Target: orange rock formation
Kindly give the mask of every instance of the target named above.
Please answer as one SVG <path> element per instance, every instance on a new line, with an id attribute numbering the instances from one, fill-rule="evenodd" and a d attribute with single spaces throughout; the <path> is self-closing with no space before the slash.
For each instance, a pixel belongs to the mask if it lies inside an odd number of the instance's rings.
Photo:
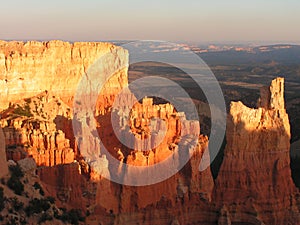
<path id="1" fill-rule="evenodd" d="M 291 177 L 290 164 L 290 128 L 288 116 L 285 109 L 284 102 L 284 82 L 283 78 L 278 78 L 273 80 L 270 87 L 265 87 L 261 89 L 261 96 L 259 100 L 257 109 L 251 109 L 239 102 L 235 102 L 231 103 L 230 112 L 228 117 L 227 140 L 224 158 L 216 183 L 215 190 L 215 202 L 224 206 L 222 209 L 222 224 L 238 223 L 265 224 L 297 224 L 299 221 L 299 211 L 294 200 L 297 193 L 296 189 Z M 227 217 L 225 221 L 223 217 Z"/>
<path id="2" fill-rule="evenodd" d="M 74 93 L 78 84 L 82 77 L 93 63 L 107 53 L 112 55 L 111 60 L 106 62 L 108 67 L 115 68 L 120 68 L 120 64 L 122 68 L 119 72 L 118 76 L 106 83 L 106 88 L 102 91 L 106 94 L 102 98 L 103 102 L 102 106 L 105 107 L 107 101 L 111 101 L 110 96 L 116 93 L 116 89 L 118 89 L 124 85 L 127 85 L 127 72 L 128 54 L 126 50 L 108 43 L 91 43 L 85 42 L 72 44 L 67 42 L 58 41 L 40 42 L 31 41 L 26 43 L 20 42 L 10 42 L 0 41 L 0 88 L 1 98 L 0 109 L 8 108 L 10 102 L 13 103 L 21 99 L 34 96 L 46 90 L 61 98 L 66 103 L 70 105 L 72 104 Z"/>
<path id="3" fill-rule="evenodd" d="M 31 98 L 24 101 L 20 101 L 3 112 L 3 117 L 0 121 L 0 123 L 3 128 L 5 138 L 4 140 L 7 147 L 7 158 L 17 161 L 25 157 L 33 157 L 39 166 L 51 166 L 59 164 L 70 163 L 74 161 L 75 155 L 74 151 L 70 146 L 70 141 L 62 130 L 59 130 L 62 124 L 59 118 L 64 118 L 69 121 L 71 117 L 71 109 L 58 98 L 47 93 L 43 93 L 35 97 Z"/>
<path id="4" fill-rule="evenodd" d="M 1 109 L 7 109 L 1 112 L 0 124 L 4 131 L 5 141 L 8 158 L 16 161 L 25 157 L 33 157 L 39 167 L 37 172 L 47 193 L 55 197 L 58 205 L 69 208 L 79 208 L 92 214 L 87 218 L 86 224 L 232 224 L 300 224 L 298 193 L 291 178 L 289 155 L 290 126 L 288 116 L 285 110 L 283 93 L 284 89 L 283 79 L 279 78 L 273 81 L 270 87 L 263 88 L 257 109 L 251 109 L 238 102 L 232 103 L 228 119 L 227 142 L 224 159 L 215 185 L 209 168 L 204 171 L 199 171 L 199 163 L 203 157 L 209 159 L 208 138 L 200 134 L 198 122 L 188 120 L 170 104 L 153 104 L 152 98 L 146 98 L 132 107 L 128 117 L 124 114 L 125 110 L 112 109 L 116 95 L 122 88 L 127 86 L 127 76 L 128 54 L 126 50 L 106 43 L 69 43 L 58 41 L 49 42 L 0 42 L 0 69 Z M 147 186 L 136 187 L 117 184 L 102 177 L 103 173 L 114 173 L 110 167 L 109 162 L 97 137 L 91 135 L 83 137 L 87 145 L 83 145 L 83 138 L 75 140 L 71 121 L 74 117 L 71 106 L 78 83 L 94 61 L 107 53 L 112 53 L 106 67 L 121 68 L 107 82 L 100 92 L 90 121 L 85 124 L 94 123 L 102 143 L 117 160 L 146 168 L 171 156 L 179 144 L 185 152 L 193 152 L 190 160 L 178 173 L 159 183 Z M 134 148 L 124 146 L 117 138 L 112 127 L 111 117 L 121 126 L 117 133 L 125 139 L 136 137 L 141 141 L 133 141 Z M 197 137 L 197 145 L 190 151 L 188 142 L 190 137 Z M 88 163 L 84 160 L 92 153 L 98 157 L 98 161 Z M 144 152 L 134 150 L 142 146 L 156 146 Z M 129 93 L 120 101 L 128 101 L 134 99 L 133 93 Z M 7 171 L 7 167 L 1 167 L 0 176 Z M 0 150 L 1 166 L 5 164 Z M 86 129 L 78 119 L 79 127 Z M 159 130 L 153 134 L 152 129 Z"/>

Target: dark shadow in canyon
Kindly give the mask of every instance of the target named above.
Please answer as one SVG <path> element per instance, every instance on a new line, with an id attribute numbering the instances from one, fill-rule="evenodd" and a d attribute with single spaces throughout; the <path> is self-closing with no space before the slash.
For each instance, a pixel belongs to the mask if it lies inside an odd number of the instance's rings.
<path id="1" fill-rule="evenodd" d="M 295 224 L 296 221 L 300 222 L 299 207 L 299 196 L 298 191 L 293 182 L 290 164 L 290 154 L 289 143 L 290 137 L 288 133 L 284 131 L 283 127 L 276 129 L 247 130 L 242 122 L 238 124 L 232 124 L 233 119 L 230 114 L 228 117 L 227 142 L 224 152 L 224 157 L 217 177 L 215 181 L 213 200 L 220 208 L 226 205 L 227 217 L 225 213 L 226 219 L 230 218 L 231 224 L 261 224 L 262 220 L 266 224 Z M 296 207 L 298 211 L 294 211 Z"/>

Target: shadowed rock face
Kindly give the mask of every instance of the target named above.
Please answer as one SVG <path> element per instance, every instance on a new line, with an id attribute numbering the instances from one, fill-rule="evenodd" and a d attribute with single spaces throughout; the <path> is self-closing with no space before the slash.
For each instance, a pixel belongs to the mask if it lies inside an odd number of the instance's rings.
<path id="1" fill-rule="evenodd" d="M 4 109 L 11 103 L 9 108 L 2 112 L 0 124 L 4 129 L 8 157 L 17 160 L 26 157 L 33 157 L 39 166 L 38 173 L 46 193 L 55 197 L 59 206 L 70 208 L 79 208 L 92 214 L 87 219 L 86 224 L 248 224 L 299 224 L 299 209 L 298 193 L 291 178 L 289 155 L 290 126 L 284 103 L 284 82 L 282 78 L 275 79 L 269 87 L 261 88 L 261 95 L 257 109 L 248 108 L 240 102 L 232 102 L 228 118 L 227 141 L 224 159 L 217 179 L 214 184 L 210 169 L 200 172 L 199 164 L 203 156 L 208 157 L 208 138 L 199 134 L 199 129 L 196 123 L 185 118 L 180 121 L 182 115 L 169 104 L 154 105 L 151 98 L 146 98 L 140 103 L 135 104 L 128 118 L 112 108 L 116 95 L 122 88 L 127 86 L 127 67 L 117 71 L 107 82 L 99 94 L 94 113 L 90 118 L 95 118 L 96 129 L 104 144 L 115 158 L 132 165 L 147 167 L 173 155 L 172 149 L 177 147 L 180 136 L 190 133 L 197 137 L 198 142 L 188 163 L 176 174 L 168 179 L 156 184 L 140 187 L 134 187 L 116 184 L 98 175 L 97 170 L 105 171 L 111 173 L 109 162 L 101 150 L 102 146 L 91 143 L 97 143 L 94 136 L 82 140 L 91 142 L 85 150 L 81 148 L 81 142 L 75 142 L 71 121 L 73 114 L 71 105 L 78 82 L 95 60 L 107 53 L 112 55 L 106 66 L 115 68 L 128 64 L 128 54 L 126 50 L 106 43 L 76 43 L 72 44 L 58 41 L 49 42 L 0 42 L 0 79 L 1 99 L 0 108 Z M 151 138 L 149 124 L 151 120 L 159 130 L 166 129 L 166 136 L 163 142 L 153 151 L 142 153 L 124 146 L 118 141 L 112 129 L 111 116 L 121 125 L 120 134 L 127 139 L 125 131 L 130 130 L 132 134 L 141 139 L 143 145 L 151 145 L 152 140 L 156 144 L 158 136 Z M 96 164 L 88 164 L 78 150 L 92 151 L 102 158 Z M 0 166 L 5 165 L 5 158 L 0 149 Z M 159 121 L 152 121 L 153 116 L 166 122 L 166 127 L 162 126 Z M 0 176 L 7 172 L 7 166 L 0 169 Z M 122 101 L 126 101 L 134 97 L 131 92 Z M 28 98 L 23 101 L 18 100 Z"/>
<path id="2" fill-rule="evenodd" d="M 223 212 L 227 212 L 226 216 L 228 221 L 235 222 L 248 222 L 252 224 L 260 224 L 261 221 L 265 224 L 285 224 L 299 222 L 299 215 L 297 206 L 293 200 L 297 192 L 291 177 L 290 164 L 290 128 L 288 116 L 284 107 L 284 81 L 281 77 L 273 80 L 270 87 L 265 87 L 261 89 L 261 97 L 258 103 L 258 108 L 254 109 L 248 108 L 240 102 L 232 102 L 228 118 L 227 139 L 227 145 L 224 154 L 224 159 L 216 182 L 215 191 L 215 202 L 220 205 L 224 205 Z M 229 224 L 225 222 L 221 224 Z"/>
<path id="3" fill-rule="evenodd" d="M 8 173 L 8 167 L 6 159 L 5 147 L 4 136 L 2 129 L 0 127 L 0 178 L 4 176 Z"/>

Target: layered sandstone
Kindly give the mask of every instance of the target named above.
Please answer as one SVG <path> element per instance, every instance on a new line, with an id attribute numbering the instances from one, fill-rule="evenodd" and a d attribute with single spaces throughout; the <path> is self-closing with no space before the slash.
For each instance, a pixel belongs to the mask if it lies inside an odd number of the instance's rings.
<path id="1" fill-rule="evenodd" d="M 83 187 L 86 187 L 86 181 L 84 176 L 82 176 L 82 172 L 80 166 L 78 162 L 75 162 L 70 164 L 58 165 L 51 167 L 40 167 L 37 172 L 42 182 L 46 192 L 58 200 L 58 205 L 65 207 L 70 207 L 70 202 L 74 208 L 79 208 L 85 211 L 86 203 L 84 196 L 84 191 L 87 191 L 87 187 L 85 190 Z"/>
<path id="2" fill-rule="evenodd" d="M 255 224 L 295 224 L 299 223 L 299 212 L 295 202 L 296 189 L 291 177 L 289 148 L 290 150 L 290 129 L 289 120 L 284 105 L 284 82 L 283 78 L 278 78 L 273 80 L 270 87 L 265 87 L 261 89 L 261 95 L 257 109 L 252 109 L 247 107 L 240 102 L 235 102 L 231 103 L 230 112 L 228 117 L 227 138 L 227 143 L 224 155 L 224 159 L 216 181 L 215 192 L 215 202 L 222 206 L 222 216 L 220 219 L 220 224 L 242 223 Z"/>
<path id="3" fill-rule="evenodd" d="M 208 221 L 212 224 L 216 221 L 217 215 L 217 211 L 211 204 L 211 196 L 214 184 L 209 167 L 206 171 L 199 171 L 199 164 L 204 154 L 206 154 L 208 141 L 207 137 L 201 136 L 192 156 L 190 161 L 183 169 L 173 176 L 162 182 L 148 186 L 136 187 L 121 185 L 112 182 L 102 177 L 96 179 L 87 179 L 88 176 L 93 176 L 90 166 L 83 161 L 67 165 L 59 165 L 52 167 L 45 167 L 39 168 L 38 173 L 47 192 L 56 197 L 60 205 L 66 207 L 79 207 L 84 211 L 88 211 L 91 215 L 88 219 L 86 224 L 93 224 L 92 220 L 106 224 L 114 222 L 116 224 L 137 224 L 142 221 L 146 224 L 167 224 L 178 220 L 181 224 Z"/>
<path id="4" fill-rule="evenodd" d="M 72 44 L 58 41 L 42 42 L 1 42 L 2 60 L 2 103 L 1 108 L 10 105 L 8 109 L 2 112 L 1 125 L 5 131 L 5 140 L 9 158 L 16 160 L 26 157 L 33 157 L 39 166 L 38 173 L 47 193 L 53 195 L 64 206 L 75 206 L 98 215 L 134 212 L 138 213 L 148 207 L 155 211 L 156 205 L 166 206 L 170 208 L 179 207 L 191 200 L 197 201 L 198 195 L 202 196 L 202 202 L 210 202 L 213 183 L 210 169 L 200 172 L 198 167 L 203 154 L 208 154 L 207 148 L 208 140 L 204 135 L 199 138 L 199 122 L 187 120 L 184 114 L 176 111 L 171 104 L 164 104 L 154 105 L 152 98 L 144 98 L 141 103 L 136 102 L 132 109 L 112 108 L 116 96 L 121 89 L 127 86 L 127 73 L 128 55 L 126 50 L 109 44 L 101 43 L 76 43 Z M 144 187 L 132 187 L 115 184 L 104 178 L 103 173 L 108 174 L 118 172 L 111 169 L 105 153 L 102 148 L 99 138 L 112 155 L 120 161 L 133 165 L 146 167 L 158 163 L 171 156 L 176 149 L 181 148 L 184 154 L 193 154 L 189 163 L 183 168 L 181 172 L 158 184 Z M 133 146 L 127 147 L 117 139 L 112 128 L 112 121 L 119 123 L 121 129 L 116 131 L 126 139 L 134 137 Z M 95 75 L 104 78 L 105 84 L 102 90 L 97 90 L 93 80 L 88 80 Z M 76 141 L 72 131 L 72 122 L 76 113 L 73 125 L 80 127 L 81 134 Z M 95 102 L 95 108 L 91 111 L 86 111 L 91 100 L 95 94 L 99 94 Z M 76 112 L 71 108 L 75 93 L 79 98 L 86 101 L 75 101 Z M 128 93 L 123 99 L 126 105 L 131 98 L 137 101 L 132 93 Z M 88 130 L 91 125 L 96 126 L 99 137 Z M 174 213 L 167 213 L 169 222 L 176 221 Z M 179 221 L 191 221 L 193 219 L 181 217 Z M 145 145 L 147 151 L 136 151 Z M 82 77 L 88 77 L 84 82 L 80 84 Z M 190 145 L 194 139 L 196 145 Z M 103 61 L 96 61 L 100 56 Z M 129 110 L 129 115 L 123 114 Z"/>
<path id="5" fill-rule="evenodd" d="M 97 127 L 99 136 L 90 134 L 88 127 L 93 123 L 91 116 L 82 122 L 82 135 L 78 144 L 84 157 L 90 162 L 91 180 L 97 184 L 92 192 L 96 194 L 94 203 L 87 207 L 101 222 L 103 213 L 119 214 L 124 215 L 117 224 L 134 223 L 135 217 L 142 216 L 142 211 L 147 209 L 155 214 L 151 219 L 160 220 L 156 210 L 156 206 L 168 208 L 171 212 L 166 213 L 163 221 L 173 222 L 176 212 L 171 210 L 177 207 L 184 211 L 183 205 L 188 205 L 190 201 L 198 201 L 199 196 L 201 196 L 200 206 L 204 208 L 210 200 L 213 188 L 213 181 L 210 169 L 200 172 L 199 165 L 203 155 L 209 160 L 208 145 L 208 139 L 204 136 L 199 136 L 199 122 L 187 120 L 184 114 L 176 111 L 172 104 L 154 104 L 152 98 L 145 98 L 139 103 L 131 93 L 119 98 L 111 113 L 97 115 L 97 123 L 92 125 Z M 119 176 L 121 182 L 122 178 L 135 179 L 135 176 L 127 177 L 130 169 L 122 171 L 121 163 L 141 167 L 140 171 L 147 171 L 147 167 L 159 163 L 172 155 L 178 149 L 184 154 L 192 154 L 191 159 L 183 169 L 171 177 L 161 182 L 145 186 L 136 187 L 116 184 L 104 178 L 102 173 L 110 173 L 110 176 Z M 110 164 L 107 154 L 101 146 L 100 140 L 110 154 L 120 161 L 120 167 L 115 169 Z M 192 222 L 195 217 L 200 219 L 203 214 L 196 216 L 178 218 L 182 222 Z M 128 140 L 131 146 L 125 146 L 122 142 Z M 190 143 L 196 139 L 196 146 Z M 131 106 L 131 102 L 135 102 L 132 108 L 126 106 Z M 126 216 L 129 212 L 133 217 Z M 113 130 L 113 124 L 117 129 Z M 104 168 L 106 164 L 108 169 Z"/>
<path id="6" fill-rule="evenodd" d="M 106 60 L 107 67 L 114 68 L 118 76 L 106 83 L 106 88 L 103 90 L 105 94 L 101 99 L 103 108 L 111 102 L 110 96 L 115 93 L 122 87 L 127 84 L 127 74 L 128 54 L 126 50 L 108 43 L 101 43 L 77 42 L 72 44 L 67 42 L 58 41 L 40 42 L 31 41 L 26 43 L 13 41 L 11 42 L 0 41 L 0 89 L 1 97 L 0 110 L 8 107 L 9 103 L 12 103 L 22 98 L 26 98 L 34 96 L 46 90 L 63 99 L 67 104 L 71 105 L 73 100 L 74 95 L 79 83 L 84 75 L 88 73 L 90 66 L 108 54 L 111 60 Z"/>
<path id="7" fill-rule="evenodd" d="M 174 153 L 175 149 L 177 149 L 180 138 L 189 135 L 196 137 L 198 137 L 200 133 L 200 127 L 198 121 L 187 120 L 184 113 L 176 112 L 175 107 L 168 103 L 155 105 L 152 98 L 144 98 L 141 103 L 137 103 L 133 105 L 132 109 L 128 108 L 115 108 L 112 117 L 113 121 L 118 124 L 117 129 L 115 131 L 120 139 L 125 142 L 130 143 L 131 147 L 130 151 L 135 153 L 127 158 L 126 162 L 134 165 L 136 160 L 136 164 L 145 166 L 154 164 L 162 161 Z M 124 152 L 125 156 L 129 153 Z"/>
<path id="8" fill-rule="evenodd" d="M 232 103 L 228 119 L 227 142 L 224 159 L 215 185 L 209 168 L 204 171 L 198 171 L 201 159 L 209 160 L 208 137 L 200 135 L 199 122 L 187 120 L 184 114 L 176 111 L 171 104 L 154 104 L 152 98 L 144 98 L 139 104 L 131 92 L 118 99 L 119 103 L 114 102 L 120 90 L 128 85 L 127 80 L 128 55 L 126 50 L 106 43 L 69 43 L 57 41 L 49 42 L 0 42 L 0 69 L 1 109 L 8 108 L 1 113 L 0 123 L 4 130 L 8 158 L 16 161 L 25 157 L 32 157 L 39 167 L 37 171 L 46 193 L 55 197 L 59 206 L 70 208 L 79 208 L 91 214 L 85 223 L 90 224 L 258 224 L 299 224 L 299 205 L 296 189 L 292 181 L 289 164 L 289 145 L 290 133 L 289 120 L 285 110 L 283 93 L 284 87 L 283 79 L 279 78 L 273 81 L 270 87 L 262 88 L 257 110 L 249 108 L 240 102 Z M 138 166 L 145 171 L 151 166 L 173 156 L 178 148 L 184 154 L 190 154 L 190 159 L 185 166 L 172 176 L 158 183 L 145 186 L 129 186 L 115 183 L 105 178 L 113 175 L 124 179 L 129 171 L 123 170 L 121 163 Z M 92 80 L 87 80 L 83 89 L 77 90 L 80 80 L 90 74 L 99 75 L 105 84 L 100 93 L 94 93 L 97 87 Z M 79 92 L 85 101 L 73 104 L 80 110 L 75 112 L 71 109 L 74 96 Z M 95 107 L 89 111 L 85 111 L 91 98 L 96 96 Z M 118 160 L 119 167 L 113 169 L 108 153 Z M 78 126 L 80 132 L 75 139 L 71 125 Z M 122 139 L 130 142 L 133 146 L 127 146 L 118 139 L 117 134 Z M 8 167 L 4 166 L 0 171 L 0 176 L 6 173 Z M 104 63 L 94 63 L 99 57 L 103 57 Z M 6 164 L 0 150 L 1 166 Z M 136 102 L 132 108 L 124 106 L 129 105 L 132 100 Z M 113 130 L 115 124 L 119 129 Z M 91 132 L 90 127 L 96 127 Z M 121 101 L 123 106 L 118 107 Z"/>
<path id="9" fill-rule="evenodd" d="M 7 158 L 16 161 L 26 157 L 33 157 L 37 164 L 38 165 L 51 166 L 59 164 L 70 163 L 74 161 L 75 153 L 70 145 L 70 141 L 62 130 L 59 130 L 63 124 L 60 118 L 64 118 L 66 121 L 70 120 L 72 114 L 70 108 L 58 98 L 48 93 L 45 92 L 35 97 L 19 101 L 15 104 L 13 104 L 6 110 L 2 112 L 2 117 L 0 121 L 1 127 L 3 127 L 5 145 L 7 146 Z"/>
<path id="10" fill-rule="evenodd" d="M 1 127 L 5 127 L 6 144 L 14 150 L 8 152 L 8 157 L 15 160 L 28 156 L 34 157 L 39 165 L 49 166 L 73 162 L 78 150 L 72 129 L 72 108 L 75 95 L 79 93 L 86 95 L 88 102 L 90 93 L 92 87 L 96 81 L 88 79 L 84 85 L 79 84 L 88 73 L 103 78 L 100 82 L 106 84 L 97 90 L 92 90 L 100 93 L 96 103 L 97 109 L 97 114 L 105 114 L 113 103 L 115 96 L 127 83 L 128 54 L 126 50 L 108 43 L 71 43 L 59 41 L 41 42 L 0 42 L 0 64 L 1 100 L 0 109 L 10 105 L 9 109 L 2 113 Z M 10 118 L 10 111 L 18 111 L 20 118 Z M 15 103 L 25 98 L 25 102 L 20 105 Z M 40 95 L 41 91 L 45 93 Z M 98 66 L 102 63 L 102 67 Z"/>

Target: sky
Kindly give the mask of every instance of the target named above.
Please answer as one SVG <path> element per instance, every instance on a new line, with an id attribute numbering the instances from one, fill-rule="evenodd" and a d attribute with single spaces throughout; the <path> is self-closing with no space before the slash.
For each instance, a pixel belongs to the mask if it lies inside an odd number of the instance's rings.
<path id="1" fill-rule="evenodd" d="M 46 1 L 36 0 L 11 0 L 7 1 L 1 0 L 0 27 L 0 39 L 9 40 L 45 40 L 56 39 L 72 41 L 94 41 L 117 40 L 160 40 L 178 42 L 211 43 L 237 43 L 250 42 L 273 43 L 300 43 L 300 31 L 299 27 L 300 17 L 300 0 L 211 0 L 207 1 L 201 0 L 82 0 L 51 0 Z"/>

